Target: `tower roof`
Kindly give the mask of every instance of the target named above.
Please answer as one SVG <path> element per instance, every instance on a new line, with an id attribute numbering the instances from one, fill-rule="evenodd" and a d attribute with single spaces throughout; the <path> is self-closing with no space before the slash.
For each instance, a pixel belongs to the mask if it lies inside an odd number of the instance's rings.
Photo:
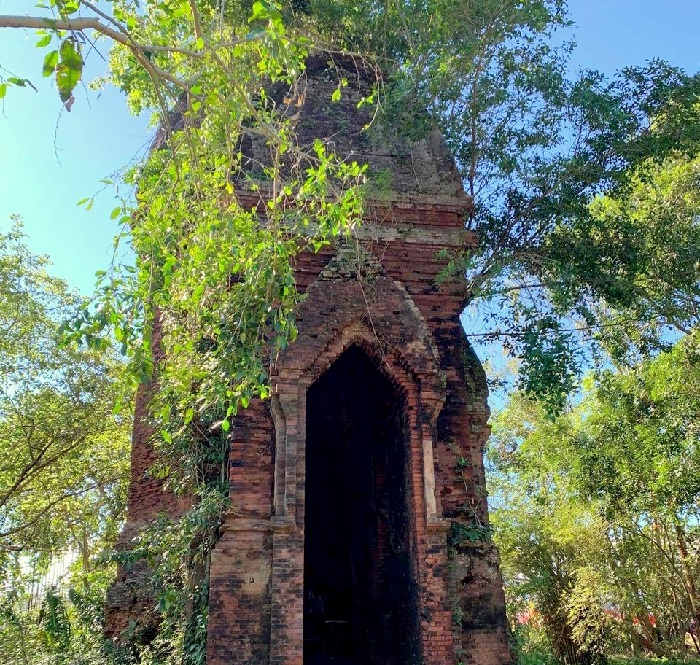
<path id="1" fill-rule="evenodd" d="M 299 149 L 311 152 L 314 142 L 320 139 L 329 151 L 344 159 L 366 165 L 369 184 L 368 199 L 377 202 L 417 202 L 466 210 L 470 205 L 470 198 L 466 195 L 459 172 L 440 132 L 436 129 L 426 131 L 421 138 L 409 138 L 374 121 L 375 105 L 363 102 L 377 87 L 377 73 L 364 63 L 349 56 L 340 57 L 313 53 L 307 60 L 305 71 L 293 87 L 278 84 L 270 88 L 269 96 L 278 109 L 292 121 Z M 269 160 L 269 150 L 261 137 L 252 134 L 243 138 L 242 151 L 246 158 L 243 165 L 249 175 L 255 176 Z M 246 189 L 245 182 L 239 182 L 236 189 Z"/>

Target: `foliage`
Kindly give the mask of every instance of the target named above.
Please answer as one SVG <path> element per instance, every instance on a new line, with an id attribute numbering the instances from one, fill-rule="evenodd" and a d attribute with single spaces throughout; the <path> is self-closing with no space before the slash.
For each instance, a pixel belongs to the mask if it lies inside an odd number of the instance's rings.
<path id="1" fill-rule="evenodd" d="M 621 650 L 667 657 L 685 657 L 700 653 L 697 637 L 697 577 L 700 570 L 698 516 L 700 489 L 697 485 L 698 413 L 697 381 L 699 368 L 696 333 L 678 342 L 673 349 L 632 369 L 603 375 L 577 407 L 554 421 L 545 418 L 540 407 L 518 395 L 497 418 L 491 453 L 494 500 L 494 538 L 500 548 L 514 613 L 533 602 L 555 654 L 564 661 L 570 658 L 559 645 L 553 627 L 593 661 Z"/>
<path id="2" fill-rule="evenodd" d="M 228 498 L 228 494 L 223 494 L 224 486 L 200 492 L 198 503 L 177 520 L 163 515 L 146 526 L 133 541 L 130 548 L 119 553 L 118 560 L 127 570 L 145 563 L 150 573 L 148 581 L 155 604 L 151 616 L 141 618 L 140 625 L 134 625 L 132 635 L 125 636 L 130 644 L 132 657 L 139 663 L 182 663 L 192 665 L 205 662 L 208 595 L 209 556 L 216 541 L 217 528 L 222 516 L 221 511 Z M 157 634 L 152 630 L 157 625 Z"/>
<path id="3" fill-rule="evenodd" d="M 700 411 L 700 396 L 696 388 L 700 373 L 700 347 L 696 333 L 685 338 L 668 351 L 632 370 L 615 374 L 608 372 L 603 375 L 596 392 L 596 402 L 590 405 L 590 414 L 577 445 L 581 451 L 580 481 L 588 494 L 601 496 L 606 512 L 612 515 L 655 513 L 662 512 L 683 519 L 695 510 L 700 490 L 698 479 L 700 460 L 697 444 L 700 433 L 696 416 Z"/>
<path id="4" fill-rule="evenodd" d="M 512 623 L 518 623 L 518 616 L 528 625 L 535 616 L 541 617 L 543 633 L 555 656 L 563 663 L 595 663 L 599 644 L 577 642 L 574 633 L 579 620 L 589 616 L 594 609 L 586 604 L 582 589 L 595 571 L 587 570 L 604 527 L 589 505 L 578 500 L 571 478 L 563 473 L 570 452 L 562 442 L 570 435 L 572 424 L 562 417 L 556 422 L 548 421 L 542 407 L 517 394 L 506 409 L 495 419 L 493 437 L 489 450 L 491 496 L 495 496 L 491 511 L 494 539 L 500 551 Z M 570 604 L 576 589 L 578 604 L 574 609 Z M 576 621 L 569 621 L 570 612 L 574 613 Z"/>
<path id="5" fill-rule="evenodd" d="M 614 562 L 614 577 L 625 591 L 619 601 L 623 612 L 636 617 L 651 610 L 655 618 L 652 623 L 638 619 L 639 630 L 644 634 L 644 641 L 660 655 L 672 655 L 675 649 L 682 649 L 690 623 L 697 624 L 698 596 L 696 581 L 700 567 L 700 532 L 697 525 L 700 514 L 700 487 L 697 481 L 700 459 L 698 452 L 700 433 L 697 425 L 700 406 L 696 387 L 700 372 L 697 332 L 678 342 L 672 350 L 627 372 L 604 376 L 585 424 L 576 440 L 579 463 L 576 473 L 583 491 L 599 503 L 602 512 L 615 528 L 610 537 L 610 547 Z M 700 652 L 697 635 L 691 632 L 695 650 Z M 642 571 L 636 567 L 641 560 L 648 563 Z"/>
<path id="6" fill-rule="evenodd" d="M 114 576 L 114 568 L 96 560 L 100 552 L 115 540 L 125 507 L 130 423 L 126 409 L 117 417 L 112 410 L 126 390 L 119 380 L 123 368 L 107 353 L 61 346 L 57 332 L 59 322 L 69 315 L 78 302 L 63 282 L 47 275 L 47 258 L 33 255 L 26 247 L 19 221 L 9 232 L 0 234 L 0 505 L 0 569 L 4 583 L 0 592 L 0 652 L 7 663 L 93 663 L 101 660 L 101 622 L 106 584 Z"/>
<path id="7" fill-rule="evenodd" d="M 13 587 L 4 590 L 0 599 L 0 652 L 7 665 L 104 665 L 115 662 L 113 653 L 105 649 L 103 635 L 104 623 L 104 600 L 107 587 L 112 583 L 116 568 L 97 559 L 91 559 L 87 568 L 82 558 L 77 558 L 56 580 L 48 580 L 44 566 L 34 566 L 26 557 L 12 556 L 12 563 L 5 568 L 7 582 Z"/>
<path id="8" fill-rule="evenodd" d="M 327 151 L 320 140 L 312 147 L 298 145 L 290 118 L 271 92 L 271 85 L 294 86 L 311 51 L 350 53 L 378 73 L 376 132 L 420 137 L 437 124 L 445 136 L 476 205 L 466 224 L 480 236 L 480 248 L 451 258 L 454 277 L 469 280 L 470 301 L 486 304 L 479 314 L 489 326 L 485 339 L 503 339 L 507 350 L 521 358 L 521 386 L 525 393 L 542 398 L 550 414 L 561 410 L 587 359 L 579 343 L 589 341 L 618 362 L 662 345 L 670 330 L 689 330 L 698 323 L 697 147 L 700 80 L 659 62 L 625 70 L 612 82 L 588 70 L 570 81 L 563 75 L 570 47 L 558 35 L 568 24 L 563 0 L 429 0 L 382 3 L 371 0 L 295 0 L 279 4 L 266 0 L 112 0 L 109 14 L 88 0 L 49 0 L 36 17 L 0 17 L 0 26 L 38 28 L 44 75 L 54 76 L 61 101 L 70 109 L 84 66 L 90 34 L 113 40 L 109 80 L 122 88 L 133 111 L 152 110 L 160 132 L 149 157 L 126 178 L 138 188 L 134 200 L 124 199 L 111 215 L 123 225 L 118 241 L 129 245 L 137 259 L 134 266 L 115 265 L 100 275 L 96 297 L 66 328 L 96 353 L 116 340 L 130 360 L 130 373 L 143 381 L 157 376 L 158 390 L 151 404 L 159 463 L 153 472 L 207 508 L 162 531 L 182 537 L 177 544 L 164 539 L 136 551 L 154 566 L 155 585 L 169 601 L 161 612 L 185 645 L 185 595 L 198 565 L 204 565 L 227 495 L 222 469 L 231 418 L 254 398 L 268 396 L 268 363 L 295 338 L 294 311 L 299 302 L 292 265 L 299 252 L 318 249 L 359 222 L 362 210 L 363 167 Z M 584 608 L 567 603 L 572 589 L 595 576 L 586 566 L 582 543 L 596 545 L 604 531 L 600 517 L 576 498 L 584 489 L 559 476 L 575 446 L 546 461 L 544 441 L 556 436 L 572 441 L 575 424 L 564 420 L 549 426 L 533 411 L 533 431 L 517 434 L 530 444 L 502 460 L 513 529 L 502 512 L 501 544 L 528 571 L 522 592 L 535 594 L 548 619 L 549 640 L 566 658 L 596 659 L 601 637 L 585 643 L 574 631 L 594 616 L 595 594 Z M 13 76 L 0 82 L 0 96 L 29 80 Z M 535 498 L 507 484 L 512 474 L 525 479 Z M 256 144 L 267 157 L 254 164 L 244 145 Z"/>
<path id="9" fill-rule="evenodd" d="M 510 177 L 508 183 L 490 173 L 489 185 L 497 194 L 497 204 L 476 208 L 474 225 L 482 233 L 485 264 L 472 258 L 467 268 L 490 302 L 489 318 L 500 323 L 498 333 L 505 336 L 507 349 L 523 358 L 521 387 L 528 394 L 544 396 L 550 412 L 562 405 L 560 396 L 573 391 L 582 365 L 591 361 L 581 351 L 581 343 L 587 340 L 609 351 L 615 339 L 614 358 L 635 349 L 643 352 L 659 348 L 668 330 L 685 331 L 697 323 L 698 311 L 698 230 L 694 220 L 693 162 L 684 156 L 683 138 L 676 143 L 668 140 L 662 104 L 678 107 L 674 94 L 696 98 L 698 82 L 656 62 L 644 68 L 624 70 L 611 84 L 589 74 L 576 84 L 565 84 L 558 127 L 547 130 L 548 144 L 536 146 L 550 157 L 535 156 L 522 164 L 523 179 Z M 633 88 L 638 86 L 653 90 L 653 104 Z M 696 133 L 697 119 L 689 118 L 688 133 Z M 679 89 L 673 93 L 666 83 L 675 79 Z M 558 395 L 553 376 L 565 390 Z M 632 99 L 641 106 L 633 109 L 625 99 Z M 685 170 L 684 178 L 676 178 L 675 170 Z M 687 205 L 674 205 L 685 196 Z M 564 138 L 577 137 L 570 145 Z M 694 147 L 684 154 L 695 156 Z"/>
<path id="10" fill-rule="evenodd" d="M 553 654 L 549 643 L 541 626 L 536 620 L 536 613 L 520 614 L 523 622 L 513 625 L 510 634 L 512 651 L 515 655 L 515 662 L 519 665 L 558 665 L 558 661 Z M 527 618 L 527 622 L 523 621 Z"/>
<path id="11" fill-rule="evenodd" d="M 111 411 L 125 390 L 117 381 L 119 366 L 109 355 L 62 346 L 57 335 L 58 323 L 75 307 L 76 299 L 67 290 L 65 283 L 49 276 L 45 271 L 47 259 L 31 255 L 24 244 L 21 227 L 18 223 L 8 233 L 0 235 L 0 417 L 0 568 L 10 553 L 55 553 L 76 547 L 89 557 L 94 541 L 113 538 L 124 506 L 126 485 L 129 418 L 124 415 L 115 417 Z"/>

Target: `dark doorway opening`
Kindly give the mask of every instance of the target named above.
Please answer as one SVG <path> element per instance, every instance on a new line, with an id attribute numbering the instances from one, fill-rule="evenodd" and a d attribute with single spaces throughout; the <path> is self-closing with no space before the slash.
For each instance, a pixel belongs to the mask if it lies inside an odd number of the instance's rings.
<path id="1" fill-rule="evenodd" d="M 359 347 L 350 347 L 307 392 L 304 575 L 304 665 L 411 665 L 420 662 L 419 624 L 409 504 L 409 475 L 407 471 L 407 440 L 403 399 L 389 380 Z"/>

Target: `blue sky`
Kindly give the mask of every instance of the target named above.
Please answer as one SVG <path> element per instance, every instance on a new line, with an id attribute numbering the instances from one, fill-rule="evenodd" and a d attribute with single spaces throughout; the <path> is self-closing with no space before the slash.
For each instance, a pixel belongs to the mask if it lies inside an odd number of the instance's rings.
<path id="1" fill-rule="evenodd" d="M 109 218 L 115 202 L 112 190 L 99 182 L 127 164 L 148 146 L 152 132 L 147 126 L 147 118 L 135 118 L 129 114 L 122 95 L 112 88 L 99 92 L 80 89 L 71 113 L 63 110 L 54 84 L 40 76 L 44 50 L 34 47 L 37 40 L 33 31 L 0 30 L 0 66 L 18 76 L 29 78 L 38 90 L 11 88 L 0 108 L 0 229 L 8 229 L 10 214 L 22 215 L 33 252 L 49 254 L 54 263 L 53 273 L 87 294 L 91 292 L 96 270 L 105 268 L 110 259 L 116 226 Z M 31 14 L 35 0 L 0 0 L 0 14 Z M 97 53 L 88 58 L 88 81 L 103 73 L 105 63 Z M 101 191 L 90 213 L 77 207 L 75 202 Z M 109 47 L 105 41 L 103 53 Z"/>
<path id="2" fill-rule="evenodd" d="M 628 65 L 640 64 L 649 59 L 657 57 L 663 59 L 692 73 L 700 70 L 700 49 L 697 44 L 700 33 L 700 0 L 569 0 L 570 14 L 577 24 L 576 34 L 578 47 L 575 53 L 575 61 L 583 67 L 589 67 L 609 73 Z"/>
<path id="3" fill-rule="evenodd" d="M 49 254 L 54 262 L 54 274 L 64 278 L 85 294 L 91 291 L 95 271 L 105 267 L 110 258 L 115 225 L 108 218 L 115 203 L 109 187 L 97 197 L 94 208 L 88 214 L 74 204 L 80 199 L 98 193 L 104 186 L 99 182 L 127 164 L 147 147 L 152 131 L 147 126 L 147 119 L 130 117 L 121 94 L 114 90 L 98 92 L 81 89 L 70 113 L 63 111 L 54 86 L 40 74 L 43 52 L 34 46 L 36 39 L 32 31 L 0 30 L 0 66 L 18 76 L 30 78 L 39 90 L 11 89 L 0 108 L 0 229 L 7 230 L 12 212 L 23 216 L 31 248 L 36 252 Z M 571 16 L 577 22 L 574 67 L 593 68 L 609 73 L 626 65 L 639 64 L 650 58 L 660 57 L 691 72 L 700 70 L 700 0 L 570 0 Z M 0 0 L 0 14 L 32 14 L 34 0 Z M 104 62 L 94 53 L 89 59 L 88 79 L 102 73 Z"/>

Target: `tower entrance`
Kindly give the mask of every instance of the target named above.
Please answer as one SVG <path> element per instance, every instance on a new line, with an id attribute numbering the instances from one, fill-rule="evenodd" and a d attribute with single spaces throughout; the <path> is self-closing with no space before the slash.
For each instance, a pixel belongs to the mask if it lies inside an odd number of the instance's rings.
<path id="1" fill-rule="evenodd" d="M 312 385 L 307 394 L 304 566 L 304 665 L 407 665 L 420 662 L 419 624 L 414 549 L 409 506 L 411 475 L 408 471 L 407 438 L 404 400 L 392 383 L 360 347 L 352 346 Z"/>

